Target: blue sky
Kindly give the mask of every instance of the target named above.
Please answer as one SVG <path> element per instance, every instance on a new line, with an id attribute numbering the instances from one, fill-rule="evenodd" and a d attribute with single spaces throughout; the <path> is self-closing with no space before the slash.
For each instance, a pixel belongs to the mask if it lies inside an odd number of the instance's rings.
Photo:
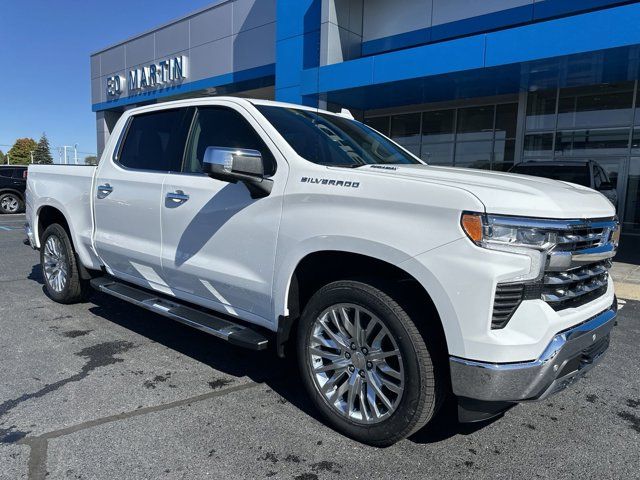
<path id="1" fill-rule="evenodd" d="M 90 0 L 0 0 L 0 150 L 6 152 L 18 137 L 31 137 L 38 140 L 43 131 L 47 133 L 52 146 L 79 144 L 80 152 L 96 152 L 95 115 L 91 110 L 90 87 L 90 53 L 210 4 L 217 3 L 213 0 L 129 0 L 122 2 Z M 56 159 L 57 152 L 51 151 Z"/>

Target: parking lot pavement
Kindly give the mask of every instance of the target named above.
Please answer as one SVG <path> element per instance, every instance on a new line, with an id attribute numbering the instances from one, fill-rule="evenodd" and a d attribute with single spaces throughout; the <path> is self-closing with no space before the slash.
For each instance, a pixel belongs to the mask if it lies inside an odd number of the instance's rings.
<path id="1" fill-rule="evenodd" d="M 276 359 L 272 352 L 254 353 L 233 347 L 194 330 L 106 296 L 94 293 L 86 304 L 62 306 L 44 296 L 37 253 L 22 244 L 21 217 L 0 217 L 0 246 L 0 479 L 124 479 L 281 478 L 306 480 L 336 478 L 487 478 L 640 478 L 640 303 L 629 301 L 622 308 L 610 351 L 600 365 L 570 389 L 541 402 L 517 406 L 495 421 L 471 427 L 439 423 L 388 449 L 374 449 L 344 438 L 322 423 L 307 402 L 291 362 Z"/>

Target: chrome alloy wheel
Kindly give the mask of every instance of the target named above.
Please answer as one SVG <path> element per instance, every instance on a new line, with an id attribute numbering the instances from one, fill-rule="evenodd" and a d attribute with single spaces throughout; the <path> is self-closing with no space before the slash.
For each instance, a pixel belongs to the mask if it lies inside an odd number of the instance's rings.
<path id="1" fill-rule="evenodd" d="M 52 235 L 47 238 L 44 247 L 44 272 L 48 285 L 56 292 L 62 292 L 66 285 L 68 280 L 68 273 L 67 260 L 61 240 L 56 235 Z"/>
<path id="2" fill-rule="evenodd" d="M 360 306 L 345 303 L 334 305 L 324 310 L 317 318 L 312 327 L 309 342 L 308 357 L 316 388 L 328 403 L 341 415 L 356 423 L 365 424 L 377 423 L 391 416 L 398 406 L 402 397 L 405 381 L 403 360 L 396 342 L 390 332 L 378 317 Z"/>
<path id="3" fill-rule="evenodd" d="M 0 208 L 4 211 L 8 213 L 16 213 L 19 208 L 19 202 L 18 198 L 13 195 L 9 194 L 4 196 L 1 201 Z"/>

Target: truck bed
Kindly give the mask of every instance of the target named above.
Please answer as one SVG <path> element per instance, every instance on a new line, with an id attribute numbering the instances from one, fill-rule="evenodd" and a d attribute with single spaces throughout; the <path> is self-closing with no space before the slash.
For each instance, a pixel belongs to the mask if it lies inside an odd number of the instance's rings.
<path id="1" fill-rule="evenodd" d="M 91 201 L 91 193 L 93 189 L 93 177 L 97 166 L 71 165 L 29 165 L 26 198 L 26 219 L 33 231 L 35 247 L 40 247 L 38 225 L 38 218 L 42 214 L 44 207 L 57 209 L 65 215 L 73 238 L 79 243 L 76 247 L 78 255 L 84 265 L 100 268 L 91 245 L 92 241 L 93 219 Z"/>

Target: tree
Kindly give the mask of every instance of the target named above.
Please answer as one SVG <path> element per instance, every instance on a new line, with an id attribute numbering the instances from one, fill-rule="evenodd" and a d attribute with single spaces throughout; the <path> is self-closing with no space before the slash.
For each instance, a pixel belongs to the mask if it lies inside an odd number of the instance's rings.
<path id="1" fill-rule="evenodd" d="M 5 164 L 6 162 L 6 155 L 2 152 L 4 151 L 0 150 L 0 164 Z"/>
<path id="2" fill-rule="evenodd" d="M 98 160 L 96 156 L 92 155 L 88 156 L 87 155 L 84 159 L 86 165 L 96 165 L 98 164 Z"/>
<path id="3" fill-rule="evenodd" d="M 34 159 L 34 163 L 39 164 L 53 164 L 53 159 L 50 150 L 49 140 L 44 132 L 38 142 L 33 155 Z"/>
<path id="4" fill-rule="evenodd" d="M 11 148 L 8 153 L 10 160 L 11 164 L 16 164 L 27 165 L 31 163 L 31 152 L 35 150 L 37 146 L 37 144 L 34 139 L 30 138 L 19 138 Z"/>

